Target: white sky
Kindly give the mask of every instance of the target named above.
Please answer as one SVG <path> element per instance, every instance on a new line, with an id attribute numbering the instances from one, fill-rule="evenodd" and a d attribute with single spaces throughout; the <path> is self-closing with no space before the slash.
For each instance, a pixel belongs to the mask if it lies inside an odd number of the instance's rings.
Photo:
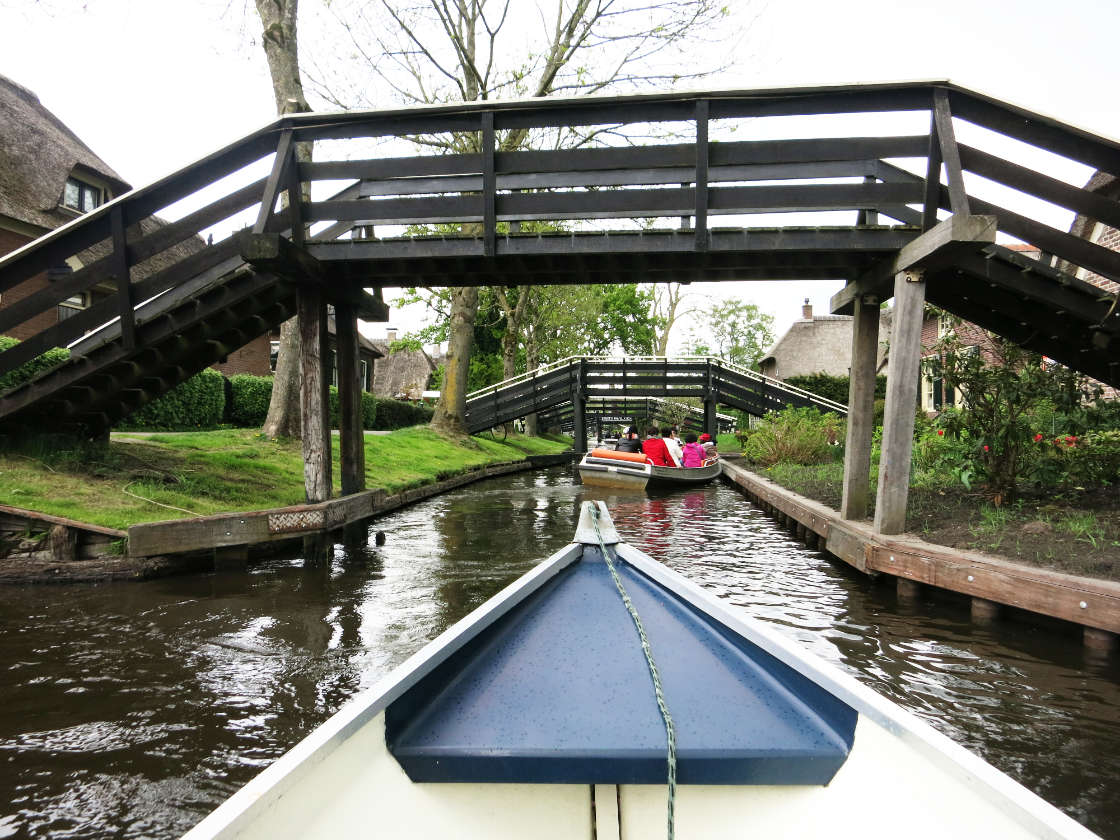
<path id="1" fill-rule="evenodd" d="M 211 152 L 274 119 L 274 105 L 262 50 L 248 42 L 257 22 L 248 0 L 0 0 L 0 73 L 35 91 L 46 106 L 128 181 L 138 187 Z M 1120 77 L 1115 44 L 1120 27 L 1120 0 L 938 0 L 755 0 L 729 0 L 730 9 L 749 27 L 732 68 L 705 88 L 740 88 L 944 78 L 1106 136 L 1120 137 L 1120 109 L 1115 106 Z M 752 283 L 695 284 L 697 296 L 742 297 L 774 315 L 779 336 L 800 315 L 802 300 L 808 296 L 817 314 L 828 313 L 828 301 L 840 283 Z M 1051 174 L 1073 182 L 1083 181 L 1089 171 L 1052 160 Z M 408 330 L 420 323 L 420 312 L 393 312 L 393 325 Z M 322 14 L 316 0 L 304 0 L 304 15 Z M 674 333 L 675 346 L 686 338 L 687 326 Z M 1070 220 L 1058 213 L 1051 223 L 1062 226 Z M 384 334 L 380 324 L 370 334 Z"/>

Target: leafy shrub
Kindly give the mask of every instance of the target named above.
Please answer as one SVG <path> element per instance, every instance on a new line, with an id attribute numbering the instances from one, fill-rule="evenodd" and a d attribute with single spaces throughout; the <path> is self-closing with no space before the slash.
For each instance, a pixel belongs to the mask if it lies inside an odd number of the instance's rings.
<path id="1" fill-rule="evenodd" d="M 850 381 L 848 376 L 835 376 L 821 372 L 819 373 L 788 377 L 784 381 L 790 385 L 810 392 L 833 401 L 846 405 L 849 397 Z M 876 376 L 875 397 L 881 399 L 885 398 L 886 388 L 886 375 Z"/>
<path id="2" fill-rule="evenodd" d="M 844 422 L 835 415 L 821 412 L 816 409 L 787 406 L 783 411 L 770 413 L 756 426 L 743 436 L 743 453 L 750 460 L 768 466 L 778 463 L 790 463 L 806 465 L 826 463 L 834 458 L 838 451 L 837 445 L 844 437 Z"/>
<path id="3" fill-rule="evenodd" d="M 147 404 L 126 418 L 120 428 L 163 430 L 209 429 L 215 427 L 222 422 L 225 411 L 225 382 L 222 374 L 211 368 L 207 368 L 182 383 L 159 398 Z"/>
<path id="4" fill-rule="evenodd" d="M 69 351 L 64 348 L 53 348 L 0 377 L 0 394 L 31 379 L 42 371 L 52 368 L 69 359 Z M 6 351 L 20 342 L 16 339 L 6 336 L 0 336 L 0 352 Z"/>
<path id="5" fill-rule="evenodd" d="M 378 399 L 376 407 L 376 416 L 373 428 L 380 430 L 391 430 L 430 422 L 434 412 L 431 408 L 391 399 Z"/>
<path id="6" fill-rule="evenodd" d="M 229 378 L 231 389 L 231 398 L 226 411 L 226 422 L 238 427 L 245 428 L 259 427 L 264 423 L 270 403 L 273 384 L 273 376 L 258 376 L 247 374 L 235 374 Z"/>

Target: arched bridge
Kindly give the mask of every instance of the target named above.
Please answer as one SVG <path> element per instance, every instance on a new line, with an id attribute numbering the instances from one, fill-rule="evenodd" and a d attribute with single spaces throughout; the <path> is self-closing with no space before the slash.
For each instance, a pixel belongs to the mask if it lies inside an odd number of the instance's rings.
<path id="1" fill-rule="evenodd" d="M 759 417 L 788 405 L 814 408 L 846 416 L 846 406 L 721 359 L 704 357 L 667 358 L 659 357 L 632 357 L 622 358 L 574 357 L 548 365 L 470 394 L 467 400 L 467 426 L 474 433 L 533 413 L 570 415 L 577 447 L 586 440 L 588 413 L 622 413 L 635 411 L 637 400 L 659 397 L 693 398 L 703 402 L 702 428 L 714 435 L 718 430 L 717 405 L 725 405 Z"/>
<path id="2" fill-rule="evenodd" d="M 865 375 L 855 375 L 874 339 L 865 311 L 896 295 L 891 357 L 903 366 L 894 403 L 913 402 L 917 358 L 913 334 L 925 299 L 1114 386 L 1120 386 L 1120 320 L 1113 283 L 1120 280 L 1120 253 L 1050 225 L 1040 208 L 1053 204 L 1106 227 L 1120 227 L 1120 204 L 1110 191 L 1093 191 L 1055 178 L 1022 149 L 1032 145 L 1105 173 L 1120 174 L 1120 144 L 947 82 L 912 83 L 474 103 L 372 112 L 288 115 L 155 183 L 123 195 L 0 260 L 0 332 L 24 339 L 0 354 L 0 378 L 56 347 L 72 347 L 71 358 L 0 396 L 0 430 L 102 429 L 298 311 L 303 339 L 303 382 L 311 396 L 326 391 L 326 306 L 335 306 L 342 401 L 344 489 L 361 483 L 355 318 L 387 318 L 380 291 L 388 287 L 776 279 L 843 279 L 848 285 L 833 301 L 834 311 L 855 313 L 852 411 Z M 309 464 L 329 454 L 322 399 L 304 399 Z M 466 153 L 416 155 L 416 139 L 453 136 Z M 996 243 L 997 232 L 1040 248 L 1043 258 L 1031 261 Z M 578 148 L 556 149 L 556 134 L 572 129 L 587 141 Z M 89 307 L 61 321 L 56 307 L 79 295 Z M 619 139 L 631 124 L 642 137 L 666 137 L 629 146 Z M 981 127 L 972 146 L 956 140 L 964 124 Z M 152 221 L 153 214 L 177 215 L 174 205 L 195 207 L 168 224 Z M 898 113 L 903 129 L 878 130 L 886 113 Z M 314 141 L 314 163 L 298 160 L 297 146 Z"/>

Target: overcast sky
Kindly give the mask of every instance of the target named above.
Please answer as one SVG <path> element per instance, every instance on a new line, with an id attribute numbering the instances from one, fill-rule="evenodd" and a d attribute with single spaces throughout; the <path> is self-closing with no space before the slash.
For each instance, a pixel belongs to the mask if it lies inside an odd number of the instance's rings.
<path id="1" fill-rule="evenodd" d="M 246 0 L 0 0 L 0 73 L 35 91 L 45 105 L 134 186 L 142 186 L 271 121 L 275 111 L 263 53 L 252 39 L 257 20 Z M 1115 105 L 1120 73 L 1115 44 L 1120 27 L 1120 0 L 865 0 L 730 0 L 730 9 L 748 30 L 729 71 L 705 87 L 740 88 L 944 78 L 1110 137 L 1120 137 L 1120 109 Z M 800 315 L 802 298 L 809 297 L 818 315 L 827 312 L 828 300 L 840 283 L 771 283 L 696 284 L 695 294 L 742 297 L 774 315 L 779 335 Z M 1051 173 L 1072 182 L 1087 177 L 1087 171 L 1054 161 Z M 415 327 L 419 313 L 394 313 L 395 326 Z M 303 15 L 322 14 L 319 0 L 303 0 Z"/>

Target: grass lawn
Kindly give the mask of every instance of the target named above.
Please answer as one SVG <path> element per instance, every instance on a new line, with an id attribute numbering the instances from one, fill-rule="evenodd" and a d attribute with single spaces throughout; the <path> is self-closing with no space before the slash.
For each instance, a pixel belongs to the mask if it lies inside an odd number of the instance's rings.
<path id="1" fill-rule="evenodd" d="M 256 430 L 224 430 L 208 432 L 144 435 L 116 434 L 107 447 L 47 448 L 0 452 L 0 503 L 119 529 L 137 523 L 227 512 L 287 506 L 305 502 L 300 441 L 274 441 L 261 437 Z M 572 441 L 562 438 L 530 438 L 514 434 L 502 442 L 484 436 L 458 440 L 446 439 L 423 425 L 366 437 L 366 486 L 392 492 L 445 478 L 475 466 L 523 459 L 528 454 L 550 454 L 570 449 Z M 339 492 L 338 437 L 333 446 L 335 493 Z"/>

